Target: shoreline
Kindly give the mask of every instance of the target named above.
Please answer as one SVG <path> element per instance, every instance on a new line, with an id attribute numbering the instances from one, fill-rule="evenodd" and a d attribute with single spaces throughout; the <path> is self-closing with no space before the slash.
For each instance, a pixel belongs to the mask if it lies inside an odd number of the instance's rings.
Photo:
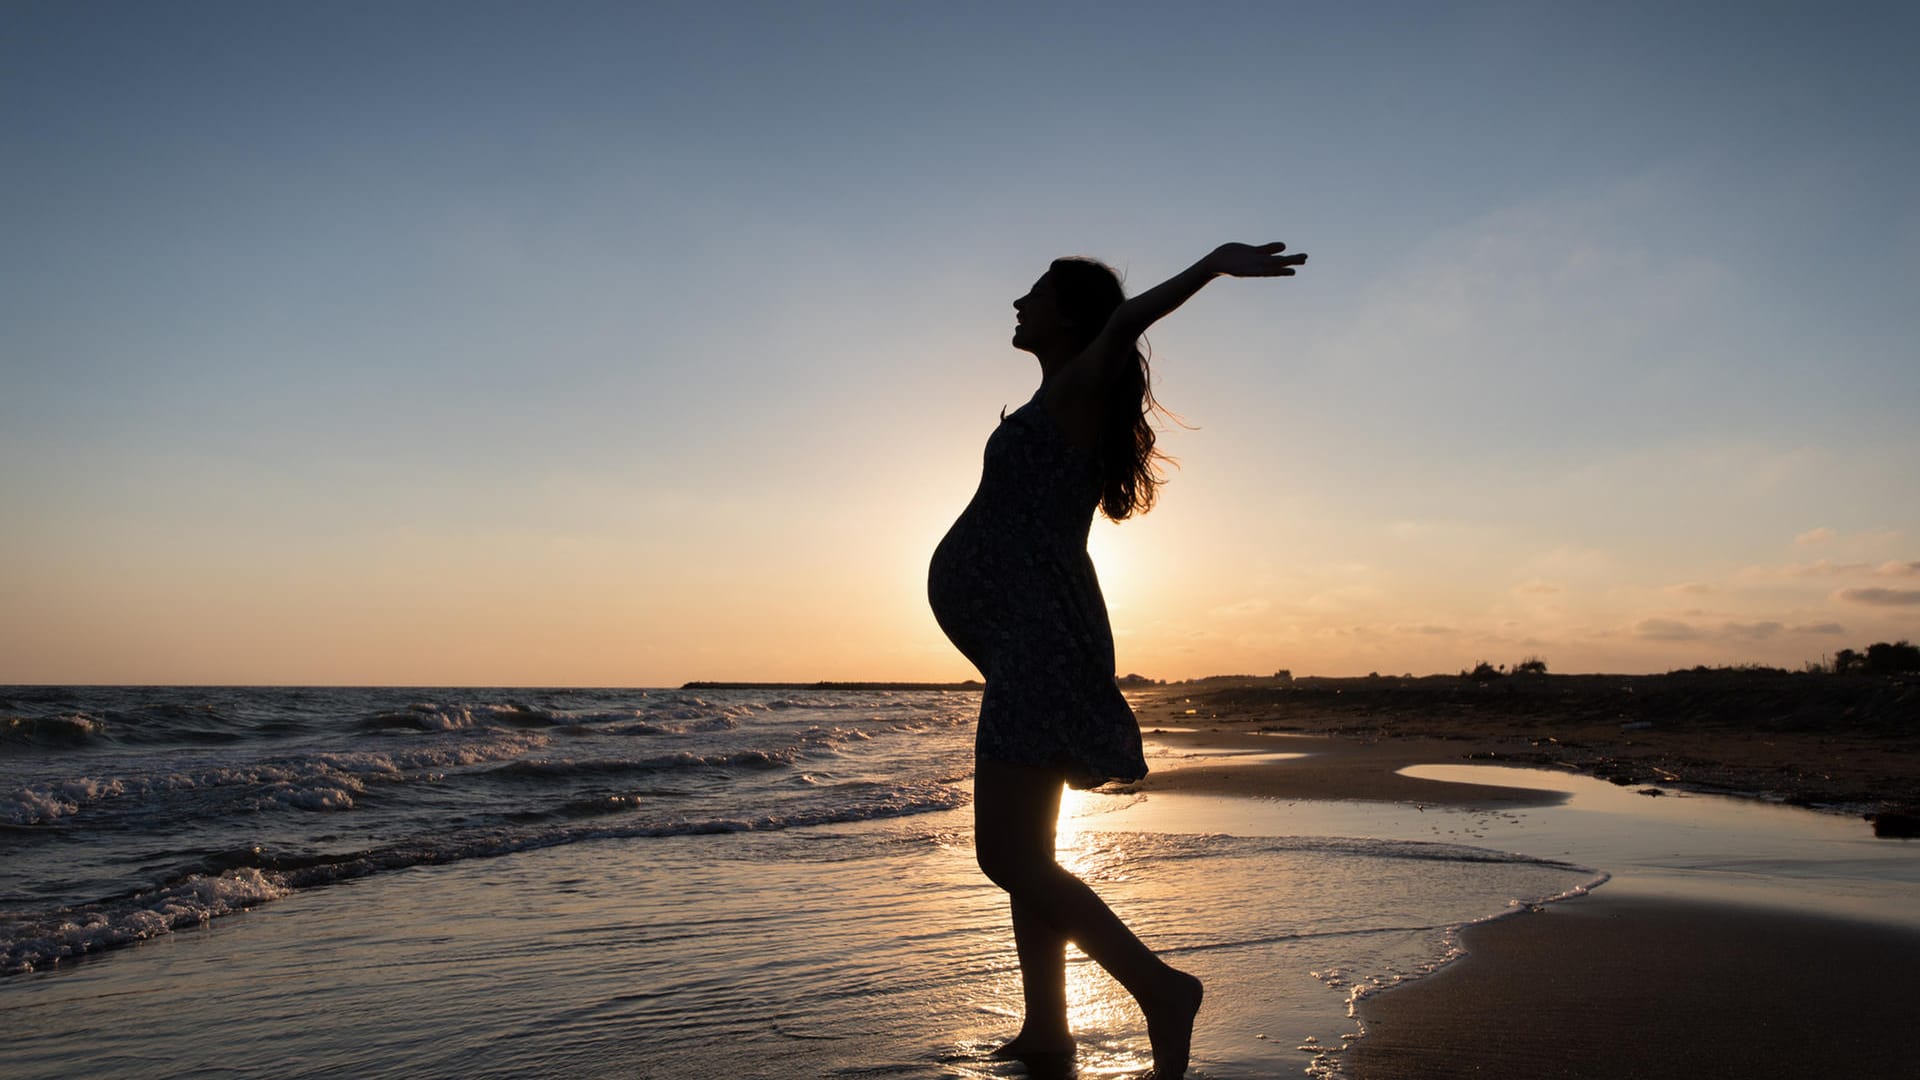
<path id="1" fill-rule="evenodd" d="M 1790 891 L 1767 898 L 1680 895 L 1636 870 L 1591 862 L 1612 878 L 1589 893 L 1530 906 L 1461 928 L 1462 955 L 1429 974 L 1361 995 L 1351 1005 L 1362 1032 L 1339 1057 L 1350 1080 L 1605 1078 L 1905 1076 L 1912 1066 L 1904 1022 L 1920 1003 L 1912 973 L 1920 968 L 1920 928 L 1796 906 Z M 1563 720 L 1556 729 L 1581 733 L 1563 740 L 1484 719 L 1461 723 L 1366 708 L 1337 713 L 1249 707 L 1244 696 L 1173 692 L 1135 700 L 1155 772 L 1115 793 L 1394 804 L 1496 813 L 1558 806 L 1569 798 L 1547 783 L 1556 773 L 1612 781 L 1616 801 L 1659 792 L 1680 798 L 1643 800 L 1678 810 L 1690 791 L 1774 804 L 1778 814 L 1812 810 L 1829 821 L 1853 808 L 1812 797 L 1834 789 L 1831 771 L 1811 785 L 1783 789 L 1780 755 L 1859 745 L 1830 733 L 1770 733 L 1756 752 L 1752 740 L 1733 740 L 1718 759 L 1705 757 L 1715 726 L 1642 740 L 1643 729 L 1605 731 Z M 1430 764 L 1519 766 L 1543 771 L 1541 788 L 1453 782 L 1401 775 L 1398 770 Z M 1873 750 L 1842 782 L 1901 789 L 1906 748 L 1864 735 Z M 1645 784 L 1642 771 L 1677 757 L 1691 763 Z M 1896 849 L 1907 841 L 1880 838 L 1862 822 L 1857 841 Z"/>

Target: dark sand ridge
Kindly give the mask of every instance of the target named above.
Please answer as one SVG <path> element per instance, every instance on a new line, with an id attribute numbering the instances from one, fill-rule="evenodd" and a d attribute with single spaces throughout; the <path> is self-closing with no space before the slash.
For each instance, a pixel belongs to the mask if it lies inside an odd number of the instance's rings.
<path id="1" fill-rule="evenodd" d="M 1240 728 L 1206 725 L 1193 732 L 1146 727 L 1147 740 L 1176 751 L 1218 751 L 1248 755 L 1246 760 L 1208 755 L 1192 765 L 1153 759 L 1153 772 L 1142 781 L 1103 789 L 1116 792 L 1176 792 L 1295 799 L 1380 801 L 1479 808 L 1553 805 L 1565 801 L 1566 795 L 1554 791 L 1419 779 L 1399 775 L 1396 771 L 1413 765 L 1456 761 L 1461 755 L 1460 743 L 1416 738 L 1366 741 L 1341 737 L 1262 734 Z M 1273 761 L 1256 759 L 1259 753 L 1304 753 L 1309 757 Z"/>
<path id="2" fill-rule="evenodd" d="M 1908 1077 L 1916 1067 L 1908 1021 L 1920 1004 L 1920 934 L 1902 929 L 1774 910 L 1607 894 L 1599 893 L 1466 930 L 1467 957 L 1431 977 L 1362 1000 L 1359 1011 L 1369 1033 L 1351 1049 L 1347 1071 L 1358 1080 L 1466 1077 L 1497 1078 Z M 1829 678 L 1755 687 L 1669 676 L 1536 683 L 1510 692 L 1427 680 L 1410 689 L 1381 680 L 1326 680 L 1306 693 L 1255 680 L 1210 689 L 1173 687 L 1138 704 L 1144 728 L 1193 727 L 1149 736 L 1167 747 L 1311 752 L 1305 759 L 1162 765 L 1138 790 L 1491 806 L 1551 803 L 1554 794 L 1439 783 L 1392 775 L 1409 764 L 1472 761 L 1573 767 L 1615 780 L 1765 793 L 1805 803 L 1892 804 L 1920 796 L 1920 721 L 1912 689 L 1897 683 L 1865 688 Z M 1278 739 L 1255 731 L 1318 732 L 1318 737 Z"/>
<path id="3" fill-rule="evenodd" d="M 1272 680 L 1209 680 L 1155 690 L 1137 705 L 1143 727 L 1184 726 L 1209 731 L 1269 731 L 1335 736 L 1388 747 L 1415 739 L 1449 743 L 1424 761 L 1566 766 L 1624 784 L 1677 784 L 1700 789 L 1763 795 L 1802 805 L 1850 804 L 1865 809 L 1920 803 L 1920 679 L 1729 673 L 1680 673 L 1663 676 L 1522 676 L 1480 683 L 1453 677 Z"/>

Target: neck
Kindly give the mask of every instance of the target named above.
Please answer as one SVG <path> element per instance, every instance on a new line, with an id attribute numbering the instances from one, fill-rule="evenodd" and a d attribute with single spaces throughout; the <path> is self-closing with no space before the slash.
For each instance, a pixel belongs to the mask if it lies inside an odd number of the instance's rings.
<path id="1" fill-rule="evenodd" d="M 1046 350 L 1033 353 L 1040 364 L 1044 382 L 1051 380 L 1073 360 L 1073 354 L 1063 350 Z"/>

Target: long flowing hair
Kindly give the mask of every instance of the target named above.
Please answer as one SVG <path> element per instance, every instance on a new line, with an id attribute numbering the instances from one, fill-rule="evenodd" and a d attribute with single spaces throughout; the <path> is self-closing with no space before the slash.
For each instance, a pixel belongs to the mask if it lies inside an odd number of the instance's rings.
<path id="1" fill-rule="evenodd" d="M 1109 519 L 1117 521 L 1151 510 L 1159 485 L 1165 482 L 1157 463 L 1168 459 L 1156 449 L 1156 431 L 1149 419 L 1160 407 L 1152 395 L 1148 355 L 1136 340 L 1131 346 L 1131 358 L 1118 362 L 1105 388 L 1096 454 L 1102 477 L 1100 509 Z M 1081 349 L 1090 345 L 1125 298 L 1117 272 L 1105 264 L 1089 258 L 1073 257 L 1052 261 L 1049 271 L 1061 317 L 1082 333 Z"/>

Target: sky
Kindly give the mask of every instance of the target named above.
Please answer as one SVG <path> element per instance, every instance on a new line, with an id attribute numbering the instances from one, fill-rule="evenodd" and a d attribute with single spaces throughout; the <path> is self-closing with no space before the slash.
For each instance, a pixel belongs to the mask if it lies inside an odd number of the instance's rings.
<path id="1" fill-rule="evenodd" d="M 926 560 L 977 484 L 985 436 L 1039 385 L 1036 362 L 1011 348 L 1012 302 L 1060 254 L 1101 257 L 1142 291 L 1224 242 L 1283 240 L 1312 259 L 1295 279 L 1219 280 L 1148 334 L 1174 469 L 1153 513 L 1091 534 L 1123 671 L 1173 680 L 1215 673 L 1429 673 L 1542 657 L 1553 671 L 1655 672 L 1702 663 L 1802 665 L 1845 647 L 1920 636 L 1920 183 L 1918 8 L 1896 4 L 979 4 L 6 3 L 0 27 L 0 682 L 652 686 L 698 679 L 962 679 L 976 676 L 926 610 Z"/>

